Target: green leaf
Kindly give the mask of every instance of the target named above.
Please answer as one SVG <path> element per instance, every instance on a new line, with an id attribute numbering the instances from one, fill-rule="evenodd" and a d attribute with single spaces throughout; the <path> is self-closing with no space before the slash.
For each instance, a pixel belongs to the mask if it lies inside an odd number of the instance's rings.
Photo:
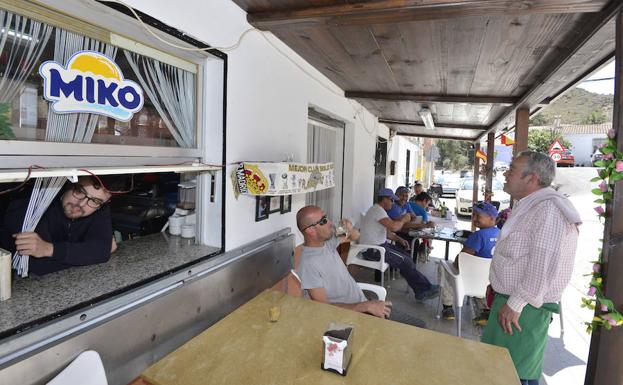
<path id="1" fill-rule="evenodd" d="M 623 179 L 623 173 L 617 172 L 612 174 L 609 181 L 616 182 Z"/>
<path id="2" fill-rule="evenodd" d="M 606 202 L 602 199 L 597 199 L 593 201 L 595 202 L 593 203 L 603 204 Z"/>
<path id="3" fill-rule="evenodd" d="M 594 182 L 602 180 L 602 178 L 598 176 L 599 177 L 595 177 L 590 180 L 592 182 Z"/>
<path id="4" fill-rule="evenodd" d="M 606 166 L 606 162 L 602 160 L 599 160 L 594 163 L 594 165 L 597 167 L 604 167 Z"/>
<path id="5" fill-rule="evenodd" d="M 592 193 L 596 195 L 602 195 L 604 194 L 599 188 L 595 188 L 591 190 Z"/>
<path id="6" fill-rule="evenodd" d="M 603 197 L 605 200 L 609 200 L 612 199 L 612 193 L 610 192 L 605 192 L 604 194 L 603 192 Z"/>
<path id="7" fill-rule="evenodd" d="M 616 149 L 617 148 L 610 145 L 608 145 L 603 147 L 599 150 L 604 154 L 608 154 L 613 153 Z"/>

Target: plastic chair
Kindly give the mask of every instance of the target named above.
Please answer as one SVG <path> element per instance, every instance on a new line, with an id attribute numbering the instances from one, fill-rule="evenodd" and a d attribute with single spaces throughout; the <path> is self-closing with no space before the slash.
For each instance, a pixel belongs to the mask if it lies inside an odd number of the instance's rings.
<path id="1" fill-rule="evenodd" d="M 379 301 L 384 301 L 387 295 L 387 291 L 384 287 L 372 284 L 364 283 L 357 282 L 358 286 L 360 287 L 362 291 L 368 291 L 374 293 Z M 302 293 L 301 280 L 297 273 L 292 269 L 291 272 L 292 276 L 296 279 L 299 288 Z"/>
<path id="2" fill-rule="evenodd" d="M 81 385 L 85 384 L 94 385 L 108 385 L 108 384 L 101 358 L 97 352 L 92 350 L 88 350 L 79 354 L 69 365 L 46 385 Z"/>
<path id="3" fill-rule="evenodd" d="M 384 273 L 389 267 L 388 263 L 385 262 L 385 250 L 383 247 L 375 245 L 358 244 L 351 242 L 351 244 L 346 263 L 347 266 L 353 264 L 381 271 L 381 286 L 385 287 L 384 286 Z M 360 255 L 368 249 L 375 249 L 379 251 L 380 255 L 380 261 L 370 261 L 365 259 Z"/>
<path id="4" fill-rule="evenodd" d="M 454 309 L 456 316 L 457 337 L 461 337 L 461 324 L 462 308 L 465 297 L 485 298 L 486 294 L 486 288 L 489 283 L 489 271 L 491 262 L 491 258 L 482 258 L 467 253 L 461 252 L 458 257 L 459 259 L 459 272 L 457 272 L 449 261 L 442 260 L 441 265 L 446 273 L 446 280 L 452 288 L 454 300 Z M 441 296 L 438 303 L 441 304 Z M 438 311 L 438 318 L 441 316 Z"/>

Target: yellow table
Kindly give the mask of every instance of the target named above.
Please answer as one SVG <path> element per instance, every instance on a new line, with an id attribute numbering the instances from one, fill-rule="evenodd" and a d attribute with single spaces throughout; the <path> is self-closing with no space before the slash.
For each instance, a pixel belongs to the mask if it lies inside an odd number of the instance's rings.
<path id="1" fill-rule="evenodd" d="M 372 384 L 376 385 L 393 384 L 431 385 L 442 384 L 485 385 L 489 384 L 510 385 L 520 383 L 508 352 L 504 349 L 378 318 L 301 298 L 292 297 L 277 291 L 267 290 L 250 301 L 143 372 L 142 378 L 154 385 L 252 384 Z M 321 369 L 323 343 L 320 338 L 331 320 L 354 324 L 353 356 L 346 377 Z M 273 306 L 281 306 L 281 317 L 277 323 L 269 322 L 268 309 Z"/>

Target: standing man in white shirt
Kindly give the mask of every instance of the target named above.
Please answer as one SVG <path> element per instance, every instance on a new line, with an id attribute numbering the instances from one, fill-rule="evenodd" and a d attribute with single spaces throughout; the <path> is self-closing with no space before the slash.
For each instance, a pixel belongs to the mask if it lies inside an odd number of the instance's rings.
<path id="1" fill-rule="evenodd" d="M 383 188 L 377 193 L 377 203 L 369 209 L 362 220 L 360 239 L 361 244 L 380 245 L 386 249 L 385 260 L 392 268 L 397 268 L 410 286 L 414 291 L 417 300 L 423 300 L 435 297 L 439 294 L 439 286 L 431 284 L 429 280 L 421 273 L 417 269 L 408 251 L 409 243 L 394 232 L 401 230 L 402 226 L 411 220 L 411 215 L 407 213 L 397 219 L 392 219 L 388 216 L 387 212 L 398 198 L 391 189 Z M 397 245 L 390 244 L 388 240 L 395 241 Z M 377 250 L 370 249 L 366 253 L 372 253 Z"/>
<path id="2" fill-rule="evenodd" d="M 555 178 L 556 165 L 546 154 L 527 151 L 519 154 L 512 162 L 509 170 L 505 172 L 506 182 L 503 189 L 518 201 L 501 231 L 493 256 L 490 272 L 491 286 L 496 293 L 487 325 L 483 332 L 482 341 L 509 349 L 522 385 L 537 385 L 541 375 L 544 351 L 552 312 L 559 312 L 559 300 L 572 275 L 578 235 L 578 227 L 581 223 L 580 216 L 569 200 L 549 186 Z"/>

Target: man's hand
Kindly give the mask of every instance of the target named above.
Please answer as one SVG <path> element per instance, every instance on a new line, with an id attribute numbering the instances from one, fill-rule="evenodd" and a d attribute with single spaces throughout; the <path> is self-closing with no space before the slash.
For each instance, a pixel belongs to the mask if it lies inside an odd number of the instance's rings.
<path id="1" fill-rule="evenodd" d="M 43 241 L 38 234 L 34 232 L 21 232 L 23 233 L 13 234 L 17 251 L 22 255 L 26 255 L 38 258 L 47 257 L 52 257 L 54 249 L 53 244 Z"/>
<path id="2" fill-rule="evenodd" d="M 432 221 L 430 221 L 426 223 L 425 227 L 429 228 L 433 228 L 435 227 L 435 223 Z"/>
<path id="3" fill-rule="evenodd" d="M 498 321 L 506 334 L 513 335 L 512 326 L 515 326 L 520 333 L 522 330 L 518 322 L 521 313 L 516 312 L 510 308 L 506 303 L 500 309 L 498 313 Z"/>
<path id="4" fill-rule="evenodd" d="M 348 219 L 342 219 L 341 222 L 342 227 L 346 230 L 347 234 L 348 233 L 352 232 L 353 226 L 352 222 Z"/>
<path id="5" fill-rule="evenodd" d="M 397 236 L 396 241 L 397 243 L 405 249 L 408 250 L 410 250 L 410 247 L 409 242 L 402 238 Z"/>
<path id="6" fill-rule="evenodd" d="M 391 313 L 391 309 L 392 303 L 389 301 L 385 301 L 373 300 L 365 302 L 367 306 L 365 312 L 378 317 L 383 318 L 389 318 Z"/>

